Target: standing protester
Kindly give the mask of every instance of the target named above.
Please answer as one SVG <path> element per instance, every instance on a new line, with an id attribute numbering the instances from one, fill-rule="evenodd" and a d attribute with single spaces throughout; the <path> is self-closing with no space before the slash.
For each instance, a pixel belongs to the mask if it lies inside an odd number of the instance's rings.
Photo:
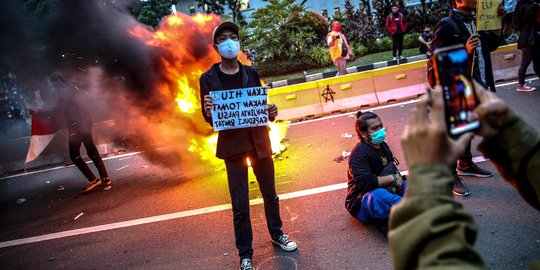
<path id="1" fill-rule="evenodd" d="M 345 205 L 348 212 L 354 217 L 364 223 L 372 222 L 386 235 L 388 228 L 388 219 L 391 207 L 396 204 L 401 200 L 406 188 L 406 183 L 400 174 L 396 166 L 394 157 L 388 145 L 384 140 L 386 136 L 386 130 L 383 125 L 380 118 L 374 113 L 370 112 L 364 113 L 358 111 L 355 128 L 360 141 L 353 149 L 349 157 L 347 174 L 348 182 L 347 195 Z"/>
<path id="2" fill-rule="evenodd" d="M 329 47 L 330 56 L 334 63 L 338 71 L 337 75 L 347 75 L 346 66 L 346 60 L 354 56 L 354 55 L 350 48 L 347 38 L 341 32 L 341 25 L 338 21 L 331 22 L 331 27 L 332 31 L 327 34 L 326 41 Z"/>
<path id="3" fill-rule="evenodd" d="M 279 211 L 279 199 L 275 188 L 274 167 L 269 135 L 267 126 L 219 131 L 216 153 L 217 157 L 225 160 L 230 195 L 232 203 L 235 239 L 239 253 L 241 270 L 253 270 L 252 257 L 253 253 L 252 244 L 252 229 L 250 219 L 248 177 L 248 168 L 247 159 L 249 158 L 263 198 L 268 231 L 271 237 L 271 241 L 285 251 L 294 251 L 298 245 L 282 232 L 282 222 Z M 253 67 L 242 65 L 237 59 L 237 55 L 240 49 L 238 26 L 232 22 L 224 22 L 214 29 L 213 36 L 214 47 L 221 56 L 221 62 L 215 64 L 200 77 L 200 94 L 203 119 L 212 125 L 211 113 L 212 109 L 212 99 L 208 92 L 261 86 L 259 75 Z M 268 104 L 268 117 L 272 122 L 279 113 L 275 104 Z"/>
<path id="4" fill-rule="evenodd" d="M 540 19 L 540 7 L 538 3 L 533 2 L 533 0 L 520 0 L 516 8 L 515 14 L 516 16 L 514 20 L 516 26 L 520 32 L 517 44 L 518 47 L 521 51 L 521 60 L 518 72 L 518 86 L 516 90 L 520 92 L 528 92 L 535 91 L 536 87 L 530 87 L 525 84 L 525 79 L 526 71 L 532 60 L 533 64 L 533 68 L 536 74 L 540 77 L 540 25 L 537 19 L 537 15 Z"/>
<path id="5" fill-rule="evenodd" d="M 490 85 L 494 88 L 493 75 L 491 67 L 491 61 L 485 62 L 486 52 L 489 59 L 489 52 L 496 49 L 500 41 L 500 37 L 493 31 L 483 31 L 477 34 L 475 23 L 476 0 L 452 0 L 451 3 L 454 8 L 451 12 L 450 16 L 442 19 L 436 26 L 431 44 L 431 52 L 438 48 L 459 44 L 464 44 L 471 60 L 471 65 L 472 77 L 477 81 L 481 82 L 484 87 Z M 472 160 L 471 145 L 471 140 L 467 145 L 465 153 L 459 160 L 457 164 L 457 170 L 454 174 L 453 193 L 458 196 L 467 196 L 471 194 L 462 181 L 460 176 L 492 177 L 492 173 L 477 166 Z M 499 15 L 503 14 L 504 9 L 501 5 Z"/>
<path id="6" fill-rule="evenodd" d="M 106 168 L 94 142 L 92 131 L 93 125 L 91 117 L 85 101 L 81 98 L 82 93 L 76 93 L 77 90 L 69 85 L 63 74 L 56 72 L 47 77 L 47 83 L 50 90 L 54 90 L 58 96 L 58 103 L 56 107 L 53 111 L 43 111 L 32 108 L 28 110 L 32 114 L 38 114 L 52 118 L 58 118 L 62 125 L 68 127 L 69 147 L 70 158 L 77 167 L 89 181 L 83 192 L 87 192 L 95 188 L 100 185 L 111 185 L 112 181 L 108 178 L 108 174 Z M 88 157 L 91 159 L 99 172 L 100 178 L 97 178 L 83 159 L 80 153 L 80 146 L 84 144 Z"/>
<path id="7" fill-rule="evenodd" d="M 430 27 L 426 25 L 423 30 L 419 37 L 419 49 L 420 53 L 424 54 L 429 57 L 431 54 L 429 50 L 431 45 L 432 37 L 433 36 L 431 32 L 430 31 Z"/>
<path id="8" fill-rule="evenodd" d="M 390 219 L 389 245 L 392 253 L 394 269 L 488 269 L 478 251 L 473 247 L 478 230 L 472 215 L 464 210 L 462 204 L 452 199 L 450 187 L 452 180 L 452 173 L 456 158 L 463 152 L 472 134 L 465 134 L 457 139 L 449 137 L 444 118 L 444 104 L 441 88 L 437 87 L 433 92 L 433 98 L 423 97 L 409 114 L 408 124 L 404 130 L 401 143 L 410 174 L 410 179 L 408 189 L 403 200 L 393 208 Z M 481 129 L 476 133 L 484 138 L 479 148 L 496 166 L 500 173 L 519 193 L 531 206 L 540 211 L 540 134 L 531 126 L 518 116 L 500 99 L 477 84 L 475 88 L 481 104 L 475 109 L 481 123 Z M 532 263 L 529 269 L 538 269 L 538 262 L 534 268 Z"/>
<path id="9" fill-rule="evenodd" d="M 403 41 L 404 35 L 407 30 L 407 22 L 405 16 L 399 12 L 399 8 L 397 4 L 392 6 L 392 13 L 387 16 L 386 21 L 386 28 L 389 34 L 392 38 L 393 46 L 393 61 L 397 60 L 398 56 L 400 60 L 406 58 L 402 55 L 403 47 Z"/>
<path id="10" fill-rule="evenodd" d="M 502 21 L 502 27 L 501 31 L 502 33 L 503 39 L 511 39 L 510 34 L 511 36 L 513 25 L 513 23 L 515 11 L 518 0 L 504 0 L 504 7 L 507 13 L 503 16 Z"/>

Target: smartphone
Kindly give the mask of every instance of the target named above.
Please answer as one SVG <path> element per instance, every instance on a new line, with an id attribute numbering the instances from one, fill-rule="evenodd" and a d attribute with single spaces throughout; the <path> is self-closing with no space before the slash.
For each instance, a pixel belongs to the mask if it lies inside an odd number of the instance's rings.
<path id="1" fill-rule="evenodd" d="M 471 75 L 471 70 L 467 52 L 463 45 L 456 45 L 447 47 L 436 49 L 433 54 L 435 66 L 435 75 L 436 83 L 441 85 L 444 99 L 446 123 L 450 135 L 457 135 L 480 128 L 480 123 L 474 110 L 479 103 L 475 91 L 473 81 Z"/>

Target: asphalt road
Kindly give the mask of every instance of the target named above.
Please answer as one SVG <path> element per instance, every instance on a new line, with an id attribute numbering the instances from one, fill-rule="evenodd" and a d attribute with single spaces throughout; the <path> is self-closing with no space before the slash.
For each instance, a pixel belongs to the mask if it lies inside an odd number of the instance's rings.
<path id="1" fill-rule="evenodd" d="M 133 153 L 108 159 L 106 163 L 114 183 L 110 190 L 99 189 L 83 195 L 79 194 L 86 181 L 74 167 L 64 167 L 46 171 L 0 179 L 0 269 L 237 269 L 239 260 L 235 248 L 225 169 L 202 163 L 180 169 L 149 163 L 141 154 Z M 374 228 L 356 221 L 346 212 L 344 205 L 346 174 L 346 161 L 338 162 L 343 151 L 349 151 L 357 141 L 355 134 L 351 139 L 344 134 L 354 134 L 354 119 L 351 113 L 291 124 L 288 131 L 287 150 L 275 161 L 277 190 L 280 195 L 284 231 L 297 241 L 299 249 L 293 252 L 285 252 L 272 245 L 267 232 L 263 209 L 256 181 L 250 181 L 251 213 L 254 236 L 254 263 L 257 269 L 392 269 L 392 264 L 387 242 L 381 233 Z M 476 246 L 491 269 L 526 269 L 528 261 L 540 259 L 540 213 L 522 201 L 519 195 L 496 173 L 492 178 L 464 178 L 473 195 L 465 198 L 457 198 L 474 217 L 480 229 Z M 399 143 L 400 133 L 406 122 L 406 114 L 414 104 L 413 100 L 372 109 L 379 114 L 388 130 L 388 141 L 394 153 L 401 162 L 399 169 L 407 169 Z M 514 90 L 516 85 L 499 86 L 497 94 L 505 100 L 521 115 L 540 130 L 540 91 L 529 93 L 519 93 Z M 485 168 L 495 171 L 490 161 L 478 163 Z M 540 89 L 540 81 L 536 80 L 531 83 Z M 23 204 L 16 204 L 19 198 L 27 199 Z M 474 149 L 473 156 L 481 156 Z"/>

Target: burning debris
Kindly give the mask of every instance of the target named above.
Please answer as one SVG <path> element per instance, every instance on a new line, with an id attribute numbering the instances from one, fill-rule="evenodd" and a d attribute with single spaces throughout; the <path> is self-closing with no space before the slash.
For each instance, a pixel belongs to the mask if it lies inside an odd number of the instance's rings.
<path id="1" fill-rule="evenodd" d="M 220 58 L 212 46 L 211 31 L 221 22 L 218 16 L 198 14 L 192 17 L 183 14 L 171 15 L 163 20 L 157 31 L 138 23 L 128 11 L 132 1 L 109 0 L 91 1 L 83 0 L 51 1 L 49 10 L 39 16 L 26 10 L 21 1 L 1 0 L 3 9 L 0 15 L 0 41 L 0 66 L 20 76 L 33 87 L 43 76 L 60 69 L 70 73 L 72 87 L 91 105 L 94 122 L 101 122 L 112 119 L 105 130 L 107 139 L 117 141 L 120 146 L 133 147 L 144 154 L 148 160 L 169 165 L 184 165 L 193 159 L 188 156 L 192 152 L 201 159 L 210 161 L 214 160 L 217 137 L 203 119 L 200 111 L 199 88 L 199 76 Z M 280 143 L 286 134 L 287 123 L 270 123 L 273 154 L 278 155 L 287 148 Z M 54 94 L 44 90 L 41 94 L 45 100 Z M 245 64 L 249 64 L 247 57 L 242 54 L 238 57 Z"/>

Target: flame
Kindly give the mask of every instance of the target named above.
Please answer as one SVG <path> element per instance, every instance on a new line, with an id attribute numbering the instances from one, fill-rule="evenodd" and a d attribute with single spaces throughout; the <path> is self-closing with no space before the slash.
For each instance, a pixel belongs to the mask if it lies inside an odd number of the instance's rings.
<path id="1" fill-rule="evenodd" d="M 163 79 L 156 87 L 163 99 L 174 102 L 175 112 L 183 118 L 188 119 L 197 130 L 207 130 L 211 128 L 202 118 L 199 91 L 199 79 L 202 73 L 209 69 L 211 65 L 220 61 L 220 57 L 213 47 L 211 36 L 213 30 L 222 20 L 214 14 L 203 14 L 199 13 L 191 17 L 180 12 L 178 15 L 170 15 L 163 20 L 158 30 L 154 31 L 142 26 L 138 26 L 128 30 L 130 35 L 141 40 L 148 46 L 155 47 L 160 53 L 160 62 L 158 63 Z M 197 154 L 201 160 L 205 160 L 222 163 L 215 158 L 215 153 L 217 142 L 217 133 L 194 131 L 185 134 L 192 138 L 186 138 L 189 145 L 188 151 Z M 287 123 L 270 123 L 269 128 L 273 154 L 278 155 L 287 148 L 281 143 L 286 134 L 287 128 Z M 240 51 L 238 59 L 243 65 L 251 65 L 246 55 Z"/>

